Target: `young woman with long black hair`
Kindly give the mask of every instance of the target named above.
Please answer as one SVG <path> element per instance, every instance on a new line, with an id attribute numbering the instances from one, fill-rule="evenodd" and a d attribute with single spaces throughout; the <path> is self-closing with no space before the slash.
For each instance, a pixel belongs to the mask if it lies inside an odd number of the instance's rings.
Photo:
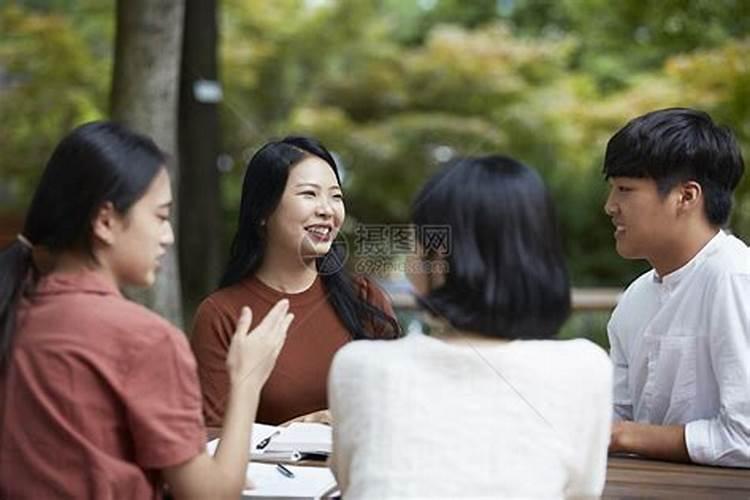
<path id="1" fill-rule="evenodd" d="M 206 434 L 201 412 L 201 400 L 194 359 L 183 334 L 153 312 L 124 298 L 118 290 L 122 285 L 147 286 L 153 284 L 159 260 L 174 239 L 169 219 L 172 198 L 165 156 L 151 140 L 112 122 L 95 122 L 78 127 L 59 143 L 45 169 L 17 240 L 0 253 L 0 498 L 160 498 L 165 481 L 175 498 L 238 498 L 245 481 L 249 439 L 260 390 L 282 345 L 291 319 L 286 302 L 279 302 L 248 336 L 252 313 L 245 307 L 238 321 L 232 317 L 233 336 L 225 359 L 231 387 L 221 446 L 213 458 L 205 452 Z M 52 270 L 41 274 L 36 263 L 36 251 L 48 254 Z"/>
<path id="2" fill-rule="evenodd" d="M 262 392 L 258 416 L 260 422 L 277 424 L 327 408 L 326 381 L 331 360 L 335 352 L 351 339 L 398 337 L 400 331 L 389 303 L 381 291 L 367 279 L 350 277 L 343 265 L 344 256 L 333 242 L 345 219 L 344 199 L 335 159 L 317 140 L 304 137 L 289 137 L 265 145 L 250 159 L 244 179 L 237 231 L 232 246 L 229 261 L 219 289 L 203 301 L 196 314 L 191 342 L 198 361 L 207 424 L 219 426 L 224 419 L 228 390 L 227 372 L 223 362 L 231 336 L 231 321 L 242 304 L 248 304 L 260 314 L 281 298 L 287 299 L 296 318 L 290 328 L 287 341 Z"/>

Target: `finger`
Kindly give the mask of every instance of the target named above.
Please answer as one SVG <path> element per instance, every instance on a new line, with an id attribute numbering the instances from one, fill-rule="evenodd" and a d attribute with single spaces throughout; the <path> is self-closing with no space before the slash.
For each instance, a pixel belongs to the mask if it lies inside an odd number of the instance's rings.
<path id="1" fill-rule="evenodd" d="M 285 341 L 289 328 L 295 317 L 294 313 L 289 313 L 284 317 L 280 326 L 281 338 L 282 342 Z"/>
<path id="2" fill-rule="evenodd" d="M 279 354 L 285 343 L 287 335 L 288 329 L 290 325 L 294 318 L 294 314 L 288 314 L 284 319 L 282 324 L 280 325 L 276 344 L 272 351 L 272 355 L 277 358 Z"/>
<path id="3" fill-rule="evenodd" d="M 235 335 L 239 335 L 241 336 L 247 334 L 249 330 L 252 323 L 252 312 L 250 308 L 244 305 L 241 310 L 240 316 L 237 323 L 235 331 Z"/>
<path id="4" fill-rule="evenodd" d="M 266 315 L 257 327 L 258 330 L 275 329 L 288 310 L 289 306 L 289 301 L 286 299 L 280 299 Z"/>
<path id="5" fill-rule="evenodd" d="M 288 330 L 294 318 L 295 317 L 293 313 L 288 313 L 282 318 L 280 322 L 273 330 L 273 338 L 277 347 L 281 345 L 285 342 Z"/>

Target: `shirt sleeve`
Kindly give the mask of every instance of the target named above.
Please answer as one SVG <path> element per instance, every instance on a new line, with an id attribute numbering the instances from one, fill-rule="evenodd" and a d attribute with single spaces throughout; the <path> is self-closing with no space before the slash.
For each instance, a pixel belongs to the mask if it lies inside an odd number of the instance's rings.
<path id="1" fill-rule="evenodd" d="M 719 413 L 711 418 L 689 422 L 685 429 L 685 439 L 689 455 L 694 462 L 713 465 L 740 467 L 750 467 L 750 274 L 723 276 L 712 290 L 706 290 L 706 296 L 712 299 L 706 310 L 709 318 L 708 333 L 711 362 L 719 390 Z"/>
<path id="2" fill-rule="evenodd" d="M 221 310 L 209 297 L 199 307 L 196 313 L 191 338 L 191 344 L 198 366 L 198 374 L 203 400 L 203 411 L 207 426 L 222 426 L 230 385 L 229 375 L 226 366 L 226 359 L 234 330 L 235 320 L 229 312 Z"/>
<path id="3" fill-rule="evenodd" d="M 607 326 L 607 330 L 610 346 L 610 358 L 614 367 L 613 378 L 613 415 L 615 420 L 633 420 L 633 410 L 628 375 L 629 366 L 627 356 L 623 344 L 616 317 L 618 313 L 619 306 L 615 310 Z"/>
<path id="4" fill-rule="evenodd" d="M 161 469 L 186 462 L 205 450 L 206 435 L 201 412 L 200 392 L 195 371 L 195 362 L 186 340 L 181 332 L 170 332 L 155 343 L 144 347 L 137 357 L 126 378 L 124 403 L 134 444 L 135 461 L 145 469 Z"/>

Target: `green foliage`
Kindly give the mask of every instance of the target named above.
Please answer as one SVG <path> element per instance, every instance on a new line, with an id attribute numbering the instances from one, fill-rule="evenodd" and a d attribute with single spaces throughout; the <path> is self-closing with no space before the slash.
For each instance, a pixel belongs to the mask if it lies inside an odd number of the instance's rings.
<path id="1" fill-rule="evenodd" d="M 79 123 L 102 117 L 106 99 L 110 59 L 96 56 L 70 17 L 24 7 L 19 4 L 13 3 L 0 8 L 0 30 L 3 34 L 0 44 L 0 119 L 3 131 L 0 135 L 0 173 L 4 180 L 0 189 L 0 203 L 7 205 L 22 205 L 26 203 L 38 176 L 59 137 Z"/>
<path id="2" fill-rule="evenodd" d="M 623 285 L 644 269 L 644 263 L 623 261 L 613 252 L 612 227 L 602 208 L 607 188 L 599 172 L 607 139 L 630 118 L 649 110 L 676 105 L 701 107 L 736 131 L 746 151 L 750 140 L 750 79 L 747 58 L 750 47 L 750 3 L 737 0 L 666 0 L 662 2 L 583 0 L 300 0 L 222 0 L 221 5 L 221 75 L 224 87 L 222 114 L 223 147 L 236 167 L 223 178 L 227 232 L 233 230 L 244 164 L 251 153 L 268 138 L 293 133 L 317 134 L 340 158 L 346 174 L 347 209 L 351 222 L 404 222 L 407 218 L 411 197 L 420 184 L 443 161 L 456 155 L 500 152 L 514 156 L 541 170 L 557 202 L 573 279 L 577 285 Z M 58 136 L 76 123 L 100 116 L 105 107 L 111 57 L 112 5 L 94 0 L 29 0 L 0 7 L 0 110 L 4 127 L 0 139 L 1 198 L 11 178 L 20 201 Z M 746 178 L 738 192 L 732 229 L 750 238 L 750 181 Z"/>

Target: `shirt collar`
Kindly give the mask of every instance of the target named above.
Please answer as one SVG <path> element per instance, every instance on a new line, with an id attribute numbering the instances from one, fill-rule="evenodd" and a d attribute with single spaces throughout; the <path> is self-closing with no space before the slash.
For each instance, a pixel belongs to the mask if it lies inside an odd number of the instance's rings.
<path id="1" fill-rule="evenodd" d="M 689 261 L 681 267 L 662 277 L 661 278 L 654 269 L 653 273 L 653 281 L 658 284 L 670 287 L 676 286 L 680 281 L 715 251 L 728 236 L 723 230 L 719 230 L 715 236 L 705 244 L 703 248 Z"/>
<path id="2" fill-rule="evenodd" d="M 114 283 L 100 272 L 93 270 L 83 270 L 72 272 L 54 272 L 42 277 L 35 289 L 35 295 L 51 295 L 73 293 L 89 293 L 101 295 L 110 295 L 121 296 L 121 293 Z"/>

